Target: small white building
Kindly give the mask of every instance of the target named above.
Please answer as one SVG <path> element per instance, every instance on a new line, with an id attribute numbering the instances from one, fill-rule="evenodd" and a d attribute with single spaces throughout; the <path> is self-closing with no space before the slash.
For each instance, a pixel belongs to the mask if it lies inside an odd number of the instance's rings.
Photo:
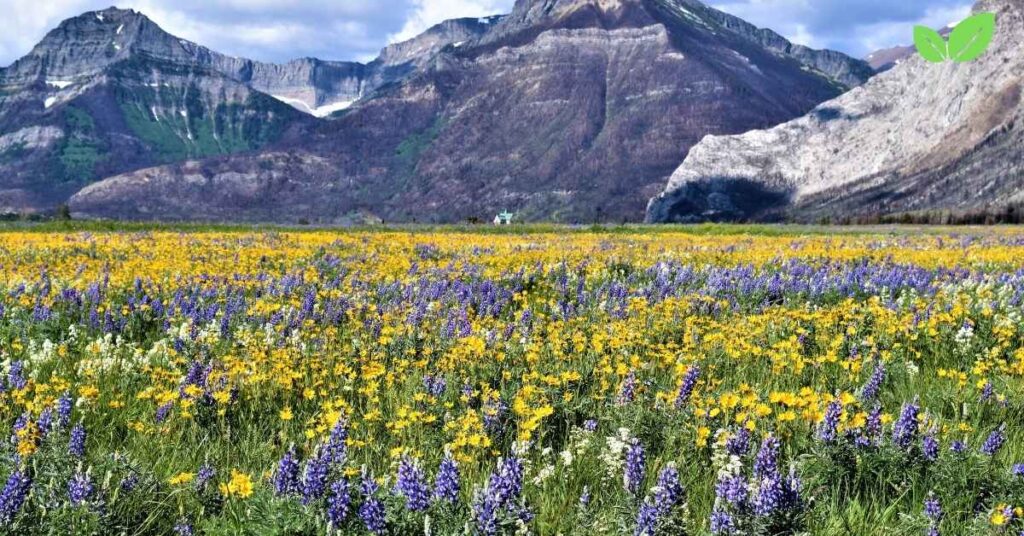
<path id="1" fill-rule="evenodd" d="M 515 215 L 507 211 L 504 211 L 496 215 L 493 221 L 494 225 L 498 226 L 503 225 L 510 225 L 514 216 Z"/>

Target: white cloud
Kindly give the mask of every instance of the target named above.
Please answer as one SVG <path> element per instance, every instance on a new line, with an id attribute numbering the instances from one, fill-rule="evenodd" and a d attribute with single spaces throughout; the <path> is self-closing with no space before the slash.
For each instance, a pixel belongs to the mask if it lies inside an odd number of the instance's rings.
<path id="1" fill-rule="evenodd" d="M 0 11 L 4 14 L 0 19 L 0 65 L 5 65 L 29 51 L 56 23 L 70 13 L 78 13 L 88 4 L 89 0 L 1 0 Z"/>
<path id="2" fill-rule="evenodd" d="M 971 8 L 968 4 L 963 6 L 931 8 L 916 21 L 909 23 L 880 23 L 865 26 L 861 28 L 863 37 L 860 41 L 863 50 L 873 51 L 900 45 L 909 45 L 913 43 L 913 26 L 922 25 L 937 29 L 956 23 L 970 15 Z"/>
<path id="3" fill-rule="evenodd" d="M 0 59 L 0 66 L 5 66 L 24 55 L 61 21 L 87 11 L 107 8 L 112 4 L 142 12 L 170 33 L 227 54 L 271 61 L 281 61 L 306 56 L 343 60 L 373 57 L 385 43 L 386 36 L 398 30 L 412 10 L 407 0 L 263 0 L 0 0 Z"/>
<path id="4" fill-rule="evenodd" d="M 786 36 L 791 42 L 813 48 L 819 48 L 820 44 L 817 42 L 817 38 L 809 31 L 806 25 L 800 24 L 796 24 L 793 30 L 786 35 Z"/>
<path id="5" fill-rule="evenodd" d="M 112 3 L 143 12 L 168 31 L 224 53 L 268 61 L 281 61 L 306 56 L 344 60 L 366 60 L 375 56 L 386 43 L 407 39 L 448 18 L 488 16 L 511 11 L 515 0 L 0 0 L 0 67 L 25 54 L 62 20 L 87 11 L 109 7 Z M 912 26 L 916 23 L 939 27 L 967 16 L 971 0 L 750 0 L 706 0 L 711 4 L 760 26 L 771 28 L 795 42 L 818 48 L 829 47 L 860 55 L 876 49 L 910 42 Z"/>
<path id="6" fill-rule="evenodd" d="M 414 37 L 434 25 L 449 19 L 461 17 L 480 17 L 510 12 L 512 5 L 512 0 L 412 0 L 413 10 L 400 31 L 389 36 L 389 42 L 400 42 Z"/>
<path id="7" fill-rule="evenodd" d="M 716 7 L 762 27 L 771 28 L 792 41 L 818 48 L 832 48 L 857 56 L 882 48 L 908 44 L 912 41 L 912 27 L 917 24 L 941 27 L 952 21 L 961 19 L 969 13 L 972 0 L 713 0 L 707 1 Z"/>

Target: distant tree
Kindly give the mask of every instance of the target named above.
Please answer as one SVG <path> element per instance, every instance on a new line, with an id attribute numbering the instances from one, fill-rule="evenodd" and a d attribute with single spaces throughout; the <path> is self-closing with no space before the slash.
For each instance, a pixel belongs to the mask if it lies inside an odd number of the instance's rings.
<path id="1" fill-rule="evenodd" d="M 55 213 L 55 219 L 59 221 L 68 221 L 72 219 L 70 208 L 67 204 L 61 204 L 57 206 Z"/>

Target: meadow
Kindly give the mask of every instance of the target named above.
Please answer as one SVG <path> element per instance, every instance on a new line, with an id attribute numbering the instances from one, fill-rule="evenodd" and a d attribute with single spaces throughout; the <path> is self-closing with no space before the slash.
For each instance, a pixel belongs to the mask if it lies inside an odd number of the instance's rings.
<path id="1" fill-rule="evenodd" d="M 6 228 L 0 232 L 0 419 L 10 435 L 0 442 L 0 533 L 24 535 L 455 535 L 1018 535 L 1024 530 L 1024 228 L 840 231 L 765 227 L 569 228 L 327 230 L 55 226 Z"/>

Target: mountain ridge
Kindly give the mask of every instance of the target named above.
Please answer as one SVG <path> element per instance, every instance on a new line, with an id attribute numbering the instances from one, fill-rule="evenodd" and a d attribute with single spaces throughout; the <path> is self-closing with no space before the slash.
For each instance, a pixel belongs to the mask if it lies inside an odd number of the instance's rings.
<path id="1" fill-rule="evenodd" d="M 1024 5 L 1017 0 L 985 0 L 975 5 L 975 12 L 997 12 L 998 28 L 990 50 L 977 61 L 932 64 L 915 55 L 853 91 L 816 107 L 810 114 L 767 130 L 757 130 L 734 136 L 709 136 L 696 146 L 670 179 L 662 193 L 650 200 L 646 218 L 648 222 L 781 219 L 804 221 L 865 218 L 932 211 L 978 211 L 1001 210 L 1024 201 L 1024 167 L 1020 73 L 1024 71 Z"/>
<path id="2" fill-rule="evenodd" d="M 155 219 L 189 219 L 200 213 L 226 220 L 349 221 L 354 215 L 396 221 L 459 221 L 509 207 L 528 219 L 625 221 L 641 219 L 644 203 L 703 134 L 745 131 L 791 119 L 871 75 L 865 63 L 830 51 L 810 51 L 693 0 L 520 0 L 510 15 L 446 21 L 405 42 L 390 45 L 370 64 L 302 59 L 278 65 L 227 56 L 169 34 L 139 12 L 110 8 L 66 20 L 24 57 L 0 73 L 0 172 L 0 210 L 44 210 L 66 200 L 78 216 Z"/>
<path id="3" fill-rule="evenodd" d="M 444 48 L 420 69 L 399 83 L 386 85 L 333 121 L 316 125 L 263 155 L 219 158 L 202 165 L 174 165 L 127 174 L 82 190 L 70 203 L 76 215 L 95 217 L 186 219 L 194 213 L 218 213 L 223 220 L 264 221 L 290 212 L 291 218 L 325 222 L 346 221 L 351 214 L 369 214 L 387 221 L 462 221 L 509 209 L 528 220 L 585 221 L 640 221 L 646 201 L 684 157 L 689 146 L 708 133 L 739 132 L 784 121 L 845 90 L 846 86 L 786 51 L 794 47 L 765 48 L 762 36 L 745 35 L 746 26 L 725 20 L 732 28 L 721 25 L 716 11 L 697 11 L 697 3 L 662 0 L 536 0 L 517 3 L 512 13 L 479 38 Z M 225 188 L 216 195 L 192 193 L 187 177 Z M 871 73 L 864 62 L 843 56 L 853 72 Z"/>

